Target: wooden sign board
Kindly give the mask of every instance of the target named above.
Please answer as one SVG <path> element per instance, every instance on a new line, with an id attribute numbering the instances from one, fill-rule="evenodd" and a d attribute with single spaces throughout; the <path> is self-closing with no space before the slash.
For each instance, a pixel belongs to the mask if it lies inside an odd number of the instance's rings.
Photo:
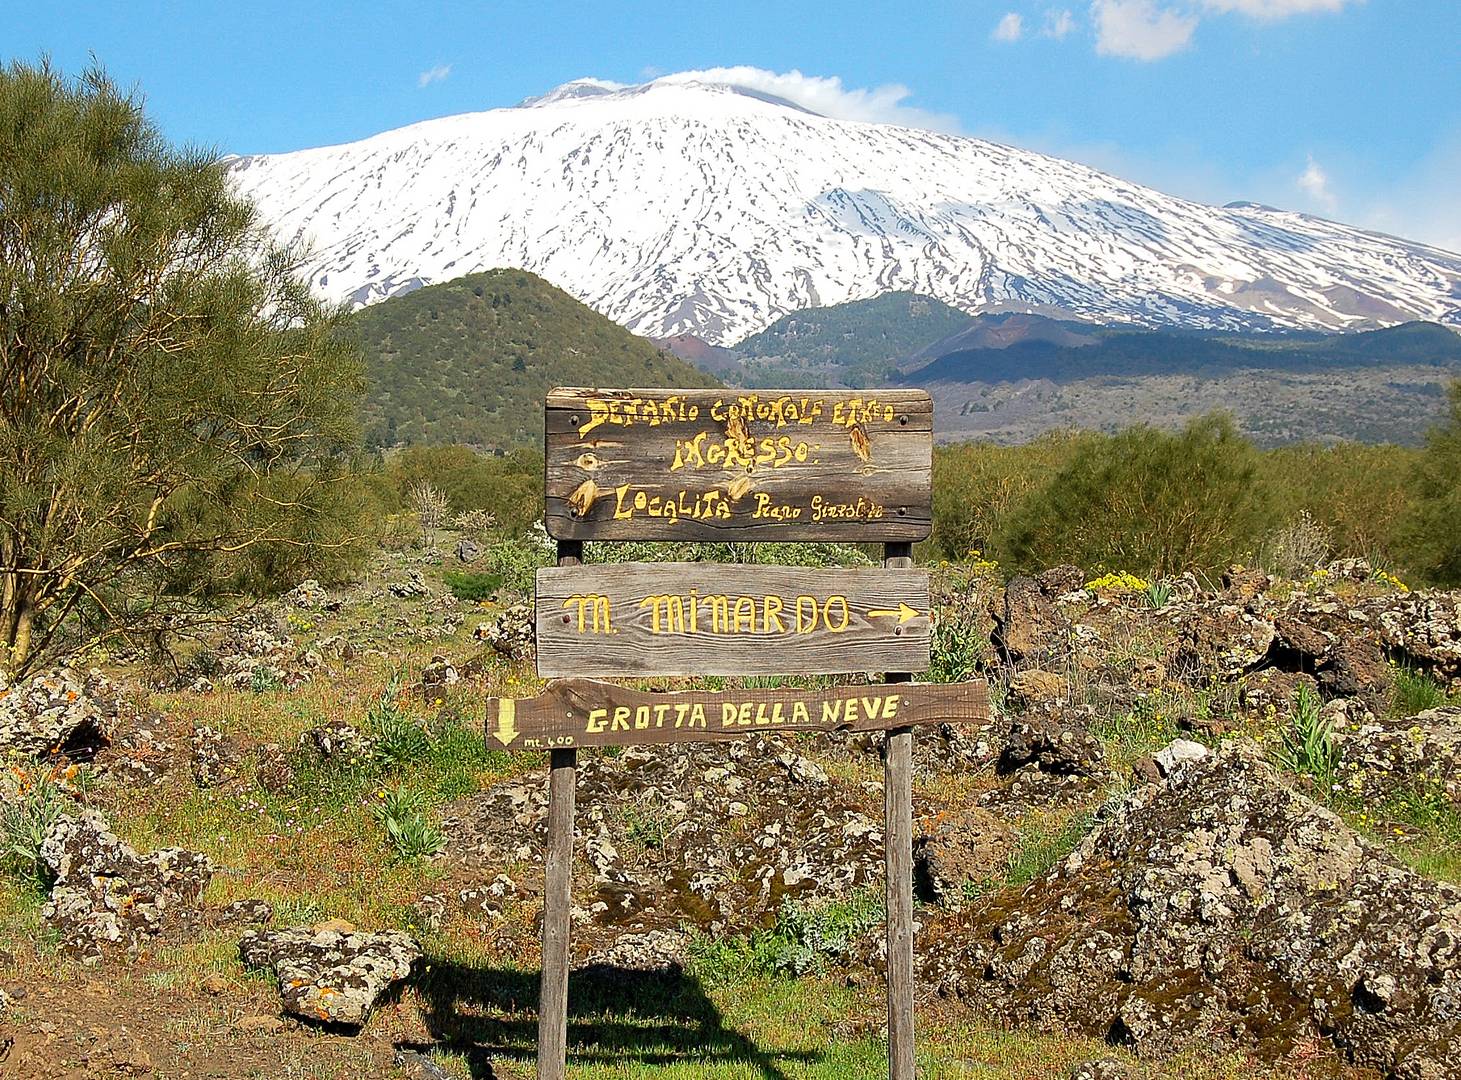
<path id="1" fill-rule="evenodd" d="M 562 540 L 918 541 L 931 532 L 932 400 L 921 390 L 838 391 L 612 390 L 561 388 L 549 392 L 546 404 L 546 530 Z"/>
<path id="2" fill-rule="evenodd" d="M 510 750 L 534 750 L 732 740 L 757 733 L 842 730 L 873 731 L 943 722 L 968 723 L 988 721 L 991 707 L 987 683 L 981 681 L 947 685 L 896 683 L 811 690 L 785 689 L 749 689 L 702 692 L 648 693 L 590 680 L 570 679 L 553 681 L 543 693 L 532 699 L 488 699 L 486 729 L 489 745 Z"/>
<path id="3" fill-rule="evenodd" d="M 537 671 L 544 678 L 674 675 L 919 671 L 928 668 L 930 644 L 929 591 L 927 572 L 908 569 L 824 569 L 696 563 L 627 563 L 538 569 L 536 605 Z"/>

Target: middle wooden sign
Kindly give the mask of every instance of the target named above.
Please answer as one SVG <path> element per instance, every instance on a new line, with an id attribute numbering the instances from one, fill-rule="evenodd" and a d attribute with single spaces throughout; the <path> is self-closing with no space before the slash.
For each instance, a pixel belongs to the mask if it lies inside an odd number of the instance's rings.
<path id="1" fill-rule="evenodd" d="M 630 678 L 665 675 L 811 674 L 926 670 L 930 648 L 928 573 L 912 569 L 830 569 L 702 563 L 628 563 L 544 568 L 536 572 L 537 671 L 544 678 L 587 677 Z"/>

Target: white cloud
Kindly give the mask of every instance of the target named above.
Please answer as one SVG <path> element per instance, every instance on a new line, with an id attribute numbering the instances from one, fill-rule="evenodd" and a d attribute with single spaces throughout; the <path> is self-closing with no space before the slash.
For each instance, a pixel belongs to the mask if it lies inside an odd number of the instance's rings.
<path id="1" fill-rule="evenodd" d="M 1329 186 L 1329 178 L 1326 172 L 1313 157 L 1309 154 L 1306 168 L 1295 181 L 1296 186 L 1327 212 L 1332 213 L 1337 207 L 1337 201 Z"/>
<path id="2" fill-rule="evenodd" d="M 1021 14 L 1014 12 L 1009 12 L 1001 18 L 992 34 L 993 40 L 1001 42 L 1016 42 L 1023 36 L 1023 20 Z"/>
<path id="3" fill-rule="evenodd" d="M 836 119 L 888 123 L 952 133 L 960 132 L 958 117 L 926 111 L 905 103 L 912 93 L 908 87 L 895 83 L 869 88 L 845 88 L 840 78 L 805 75 L 796 69 L 783 74 L 749 66 L 733 66 L 682 72 L 663 76 L 655 81 L 660 83 L 709 82 L 725 83 L 782 98 L 811 111 Z"/>
<path id="4" fill-rule="evenodd" d="M 1075 29 L 1075 21 L 1072 12 L 1068 9 L 1060 9 L 1047 12 L 1042 32 L 1046 36 L 1061 40 Z"/>
<path id="5" fill-rule="evenodd" d="M 1097 32 L 1096 51 L 1101 54 L 1150 61 L 1169 56 L 1187 47 L 1198 22 L 1197 15 L 1182 13 L 1172 8 L 1160 7 L 1151 0 L 1093 0 L 1091 9 Z"/>
<path id="6" fill-rule="evenodd" d="M 1264 20 L 1275 20 L 1303 14 L 1338 11 L 1344 8 L 1351 0 L 1202 0 L 1203 7 L 1211 11 L 1221 13 L 1235 12 L 1251 17 Z"/>
<path id="7" fill-rule="evenodd" d="M 443 65 L 438 65 L 421 72 L 418 76 L 418 88 L 423 88 L 433 83 L 443 81 L 451 75 L 452 67 L 451 63 Z"/>

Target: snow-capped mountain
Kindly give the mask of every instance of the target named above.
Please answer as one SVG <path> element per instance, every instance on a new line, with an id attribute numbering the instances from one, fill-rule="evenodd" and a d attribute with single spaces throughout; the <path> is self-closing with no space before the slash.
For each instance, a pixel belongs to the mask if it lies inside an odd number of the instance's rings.
<path id="1" fill-rule="evenodd" d="M 1095 320 L 1233 328 L 1279 325 L 1342 329 L 1425 318 L 1461 326 L 1461 255 L 1320 219 L 1250 204 L 1211 207 L 1167 195 L 1070 162 L 994 143 L 893 125 L 833 119 L 746 87 L 669 78 L 627 88 L 585 79 L 514 107 L 427 121 L 345 145 L 235 160 L 232 175 L 283 238 L 309 242 L 311 279 L 322 295 L 363 305 L 405 290 L 491 267 L 531 269 L 632 330 L 655 337 L 689 333 L 715 344 L 733 344 L 788 312 L 904 290 L 931 295 L 964 309 L 1063 312 Z"/>

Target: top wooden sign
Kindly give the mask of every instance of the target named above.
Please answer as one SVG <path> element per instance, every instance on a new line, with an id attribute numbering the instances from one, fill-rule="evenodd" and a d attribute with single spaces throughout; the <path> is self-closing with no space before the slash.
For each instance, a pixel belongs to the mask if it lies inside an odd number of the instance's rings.
<path id="1" fill-rule="evenodd" d="M 853 391 L 613 390 L 562 388 L 549 392 L 546 405 L 546 529 L 554 538 L 567 540 L 916 541 L 931 532 L 932 400 L 926 392 L 913 390 Z"/>

